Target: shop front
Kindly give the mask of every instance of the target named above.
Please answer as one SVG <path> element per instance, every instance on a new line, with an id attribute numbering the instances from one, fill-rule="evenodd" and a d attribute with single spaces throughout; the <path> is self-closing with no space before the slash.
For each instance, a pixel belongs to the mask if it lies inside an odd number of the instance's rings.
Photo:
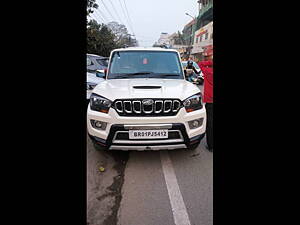
<path id="1" fill-rule="evenodd" d="M 200 61 L 204 60 L 209 57 L 211 57 L 212 59 L 213 53 L 213 35 L 212 37 L 213 31 L 213 22 L 210 23 L 202 27 L 198 30 L 195 33 L 194 39 L 193 48 L 192 54 L 196 60 Z"/>

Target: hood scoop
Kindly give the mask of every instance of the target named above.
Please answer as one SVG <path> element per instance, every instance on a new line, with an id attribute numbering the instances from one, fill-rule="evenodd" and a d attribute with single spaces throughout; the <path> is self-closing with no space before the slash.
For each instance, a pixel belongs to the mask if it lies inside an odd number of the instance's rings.
<path id="1" fill-rule="evenodd" d="M 159 89 L 163 87 L 160 86 L 133 86 L 134 89 Z"/>

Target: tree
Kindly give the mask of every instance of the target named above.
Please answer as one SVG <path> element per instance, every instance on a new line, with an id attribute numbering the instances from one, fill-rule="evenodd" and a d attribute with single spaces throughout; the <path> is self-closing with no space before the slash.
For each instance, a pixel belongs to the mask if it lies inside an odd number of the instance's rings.
<path id="1" fill-rule="evenodd" d="M 111 22 L 107 24 L 107 25 L 111 31 L 112 31 L 115 36 L 115 38 L 114 40 L 116 44 L 118 47 L 131 46 L 137 46 L 138 44 L 136 39 L 132 37 L 133 36 L 129 34 L 127 29 L 125 25 L 117 23 L 118 22 Z"/>
<path id="2" fill-rule="evenodd" d="M 184 43 L 184 41 L 183 36 L 180 32 L 179 30 L 175 38 L 175 44 L 178 45 L 183 45 Z"/>
<path id="3" fill-rule="evenodd" d="M 98 3 L 97 5 L 96 0 L 87 0 L 87 16 L 91 13 L 95 12 L 94 11 L 93 9 L 97 9 L 98 7 Z"/>
<path id="4" fill-rule="evenodd" d="M 88 22 L 87 33 L 87 52 L 91 54 L 94 54 L 107 57 L 109 56 L 111 51 L 116 48 L 118 47 L 114 41 L 116 37 L 115 36 L 109 28 L 104 24 L 98 24 L 96 20 L 92 20 Z"/>

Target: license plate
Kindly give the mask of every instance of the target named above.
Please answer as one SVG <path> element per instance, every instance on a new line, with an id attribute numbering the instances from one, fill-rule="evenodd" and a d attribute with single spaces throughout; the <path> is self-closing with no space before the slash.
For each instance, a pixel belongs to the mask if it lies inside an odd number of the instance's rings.
<path id="1" fill-rule="evenodd" d="M 168 130 L 129 130 L 129 139 L 161 139 L 168 138 Z"/>

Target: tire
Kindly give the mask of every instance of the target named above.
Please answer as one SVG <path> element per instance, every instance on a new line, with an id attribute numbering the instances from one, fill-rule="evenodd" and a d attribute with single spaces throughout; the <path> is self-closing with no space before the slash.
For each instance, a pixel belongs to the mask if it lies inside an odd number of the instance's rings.
<path id="1" fill-rule="evenodd" d="M 196 149 L 200 144 L 205 135 L 205 133 L 204 133 L 202 134 L 201 134 L 198 140 L 200 140 L 198 142 L 194 144 L 190 144 L 188 148 L 188 150 L 191 150 L 192 151 Z"/>
<path id="2" fill-rule="evenodd" d="M 199 146 L 200 142 L 199 143 L 193 144 L 188 147 L 188 150 L 193 151 L 194 150 Z"/>
<path id="3" fill-rule="evenodd" d="M 96 151 L 107 151 L 108 150 L 107 147 L 102 146 L 94 142 L 93 143 L 94 147 Z"/>
<path id="4" fill-rule="evenodd" d="M 95 150 L 98 151 L 106 151 L 109 149 L 106 147 L 102 146 L 95 141 L 96 140 L 91 139 Z"/>

